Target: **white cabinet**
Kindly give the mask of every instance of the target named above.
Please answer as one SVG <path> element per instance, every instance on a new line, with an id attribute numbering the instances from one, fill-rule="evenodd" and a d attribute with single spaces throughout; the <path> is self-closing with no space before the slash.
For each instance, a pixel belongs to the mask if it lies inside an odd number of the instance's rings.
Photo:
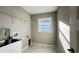
<path id="1" fill-rule="evenodd" d="M 13 21 L 12 32 L 15 33 L 17 32 L 18 34 L 18 36 L 12 38 L 18 39 L 22 39 L 22 47 L 23 49 L 28 46 L 28 41 L 31 36 L 31 23 L 29 22 L 27 22 L 23 20 L 21 20 L 17 18 L 13 18 Z M 29 38 L 26 37 L 29 36 Z"/>
<path id="2" fill-rule="evenodd" d="M 22 40 L 15 42 L 5 46 L 1 47 L 0 48 L 0 53 L 22 53 Z"/>

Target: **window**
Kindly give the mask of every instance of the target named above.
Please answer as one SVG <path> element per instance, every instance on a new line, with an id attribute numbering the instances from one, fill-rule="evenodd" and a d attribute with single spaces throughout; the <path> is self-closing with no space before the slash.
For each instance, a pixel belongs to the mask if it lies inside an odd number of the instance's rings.
<path id="1" fill-rule="evenodd" d="M 42 18 L 38 19 L 38 32 L 50 32 L 51 30 L 51 17 L 47 18 Z"/>

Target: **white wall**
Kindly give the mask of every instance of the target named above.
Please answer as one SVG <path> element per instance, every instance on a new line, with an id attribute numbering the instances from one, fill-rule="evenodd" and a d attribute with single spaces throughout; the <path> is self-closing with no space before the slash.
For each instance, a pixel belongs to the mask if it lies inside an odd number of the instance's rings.
<path id="1" fill-rule="evenodd" d="M 27 46 L 28 42 L 28 40 L 31 36 L 31 23 L 30 14 L 28 13 L 20 7 L 8 6 L 4 6 L 2 7 L 1 5 L 0 10 L 0 28 L 5 27 L 6 27 L 10 28 L 11 32 L 10 36 L 11 35 L 12 37 L 14 32 L 18 32 L 19 34 L 19 36 L 13 38 L 16 38 L 24 40 L 21 42 L 23 43 L 22 46 L 23 48 Z M 29 38 L 27 40 L 27 36 L 28 34 Z"/>
<path id="2" fill-rule="evenodd" d="M 0 10 L 2 13 L 6 13 L 5 14 L 14 16 L 27 21 L 30 22 L 31 19 L 30 18 L 29 13 L 28 13 L 23 9 L 19 6 L 0 6 Z"/>

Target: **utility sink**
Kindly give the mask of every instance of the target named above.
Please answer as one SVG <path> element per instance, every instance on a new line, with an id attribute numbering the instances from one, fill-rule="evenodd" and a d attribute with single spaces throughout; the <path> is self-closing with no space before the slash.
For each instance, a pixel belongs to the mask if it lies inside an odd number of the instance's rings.
<path id="1" fill-rule="evenodd" d="M 0 46 L 1 47 L 7 45 L 8 45 L 15 42 L 20 41 L 20 39 L 7 39 L 4 43 L 4 44 Z"/>
<path id="2" fill-rule="evenodd" d="M 17 41 L 19 41 L 19 39 L 10 39 L 12 40 L 8 43 L 13 43 Z"/>

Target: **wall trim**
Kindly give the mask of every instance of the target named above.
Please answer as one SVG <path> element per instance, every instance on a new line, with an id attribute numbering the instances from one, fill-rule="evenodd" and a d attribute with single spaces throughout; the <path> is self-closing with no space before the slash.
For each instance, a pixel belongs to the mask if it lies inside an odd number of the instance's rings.
<path id="1" fill-rule="evenodd" d="M 26 45 L 23 49 L 22 47 L 22 53 L 30 46 Z"/>
<path id="2" fill-rule="evenodd" d="M 46 44 L 36 43 L 32 43 L 32 45 L 34 45 L 44 47 L 50 47 L 48 48 L 52 47 L 50 48 L 56 48 L 56 45 L 50 44 Z"/>

